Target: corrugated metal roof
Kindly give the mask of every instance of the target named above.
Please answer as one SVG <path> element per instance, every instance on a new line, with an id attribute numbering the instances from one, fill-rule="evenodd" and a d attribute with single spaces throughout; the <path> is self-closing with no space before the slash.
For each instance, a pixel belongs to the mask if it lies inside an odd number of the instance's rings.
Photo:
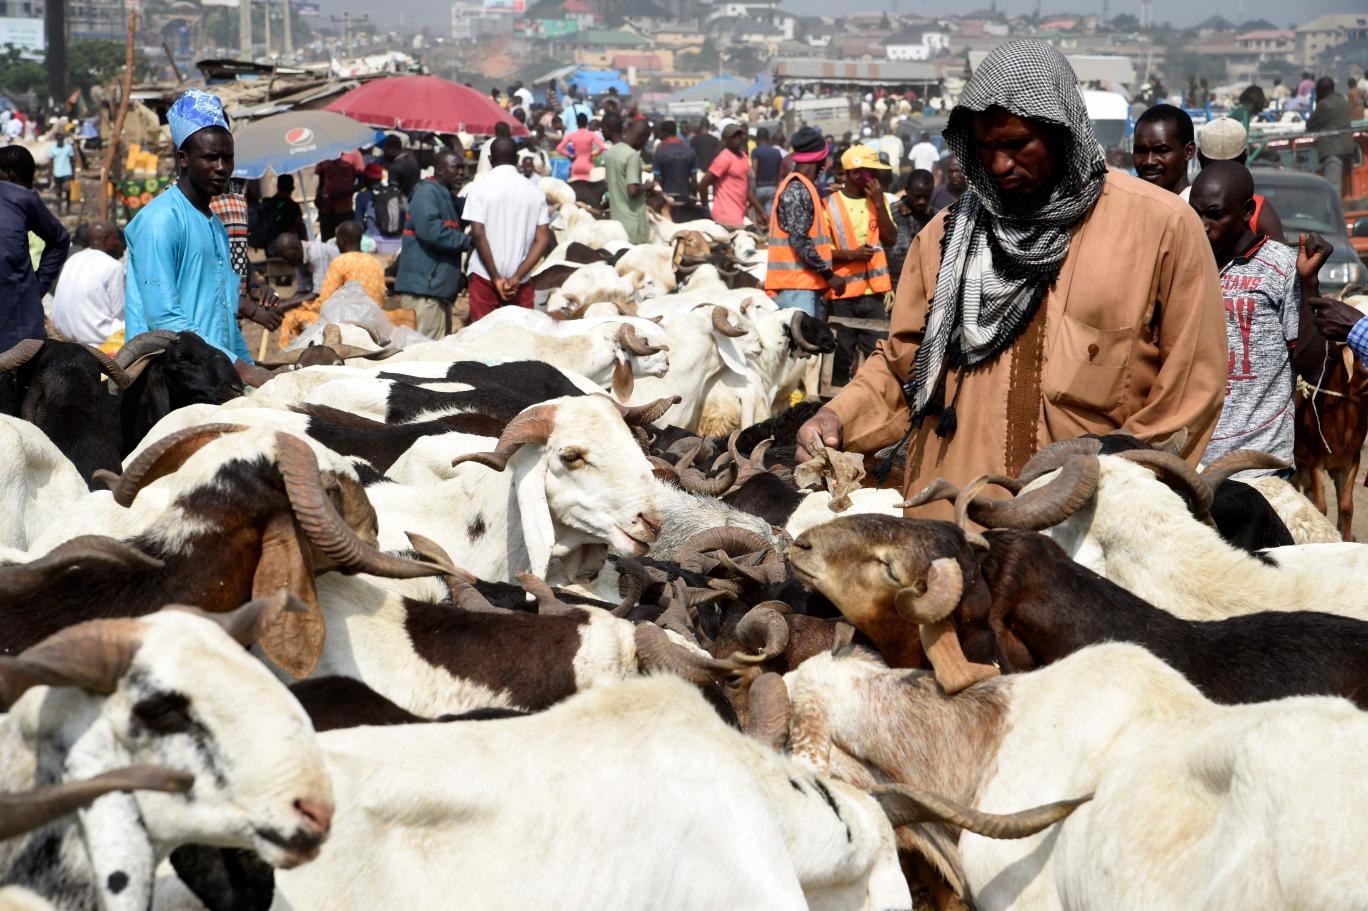
<path id="1" fill-rule="evenodd" d="M 1114 85 L 1130 85 L 1134 83 L 1136 76 L 1132 61 L 1126 57 L 1103 55 L 1066 55 L 1079 81 L 1085 83 L 1096 81 L 1110 83 Z M 970 50 L 969 57 L 971 72 L 977 69 L 991 52 L 986 50 Z"/>
<path id="2" fill-rule="evenodd" d="M 922 82 L 935 82 L 939 77 L 939 65 L 933 62 L 908 61 L 904 62 L 878 61 L 844 61 L 816 58 L 796 59 L 782 59 L 775 62 L 774 75 L 776 79 L 839 82 L 899 83 Z"/>

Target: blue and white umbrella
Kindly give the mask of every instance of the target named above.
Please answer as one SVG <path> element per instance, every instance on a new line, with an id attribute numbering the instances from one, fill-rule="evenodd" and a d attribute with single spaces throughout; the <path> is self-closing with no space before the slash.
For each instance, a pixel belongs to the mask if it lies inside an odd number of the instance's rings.
<path id="1" fill-rule="evenodd" d="M 235 149 L 234 178 L 260 178 L 269 169 L 278 174 L 292 173 L 339 157 L 345 153 L 373 145 L 375 138 L 374 129 L 340 114 L 319 110 L 309 111 L 292 111 L 267 117 L 247 123 L 234 131 Z"/>

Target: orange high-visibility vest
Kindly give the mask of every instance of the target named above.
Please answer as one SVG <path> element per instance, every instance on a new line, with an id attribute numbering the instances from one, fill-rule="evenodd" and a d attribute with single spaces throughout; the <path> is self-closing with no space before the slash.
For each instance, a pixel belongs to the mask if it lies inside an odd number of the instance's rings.
<path id="1" fill-rule="evenodd" d="M 775 196 L 769 227 L 768 258 L 765 285 L 765 291 L 800 290 L 826 291 L 828 287 L 826 279 L 801 261 L 789 243 L 789 234 L 779 226 L 778 215 L 779 201 L 791 181 L 797 179 L 811 196 L 813 207 L 813 220 L 808 232 L 820 257 L 830 263 L 832 252 L 832 243 L 827 224 L 827 216 L 816 188 L 807 178 L 793 171 L 780 184 Z"/>
<path id="2" fill-rule="evenodd" d="M 853 261 L 834 263 L 834 271 L 846 280 L 845 289 L 836 299 L 845 299 L 890 292 L 892 287 L 886 253 L 877 242 L 879 237 L 877 214 L 872 204 L 866 202 L 870 221 L 866 238 L 869 245 L 875 247 L 875 253 L 867 262 Z M 834 191 L 828 199 L 829 216 L 833 231 L 836 249 L 851 250 L 858 248 L 853 221 L 844 203 L 843 194 Z"/>

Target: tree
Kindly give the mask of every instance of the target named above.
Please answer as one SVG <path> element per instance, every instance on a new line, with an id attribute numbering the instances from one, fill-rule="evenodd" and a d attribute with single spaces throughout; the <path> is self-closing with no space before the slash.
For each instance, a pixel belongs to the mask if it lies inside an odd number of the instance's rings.
<path id="1" fill-rule="evenodd" d="M 682 72 L 702 73 L 715 71 L 720 61 L 720 56 L 717 50 L 710 40 L 706 40 L 697 51 L 684 52 L 678 55 L 676 62 L 678 70 Z"/>
<path id="2" fill-rule="evenodd" d="M 126 59 L 126 47 L 122 43 L 96 39 L 81 39 L 71 42 L 68 57 L 75 64 L 70 75 L 71 88 L 79 90 L 88 97 L 91 89 L 95 86 L 111 82 L 122 76 Z M 140 50 L 134 50 L 134 82 L 154 79 L 158 71 Z"/>
<path id="3" fill-rule="evenodd" d="M 46 93 L 47 83 L 47 71 L 45 65 L 39 60 L 25 59 L 23 50 L 9 43 L 0 53 L 0 91 L 15 95 L 32 94 L 40 95 Z"/>
<path id="4" fill-rule="evenodd" d="M 1111 28 L 1117 31 L 1130 32 L 1138 31 L 1141 26 L 1137 17 L 1128 13 L 1123 13 L 1114 17 L 1109 24 Z"/>
<path id="5" fill-rule="evenodd" d="M 760 49 L 753 46 L 743 45 L 729 51 L 726 58 L 728 71 L 744 77 L 753 77 L 759 74 L 765 67 L 765 60 Z"/>
<path id="6" fill-rule="evenodd" d="M 126 59 L 126 47 L 121 43 L 95 39 L 80 39 L 70 43 L 68 58 L 73 64 L 70 80 L 70 89 L 80 91 L 87 97 L 94 86 L 112 82 L 121 77 Z M 42 59 L 27 59 L 22 50 L 12 45 L 7 45 L 0 53 L 0 91 L 16 94 L 33 94 L 40 99 L 45 98 L 48 86 L 46 61 Z M 156 78 L 156 70 L 140 51 L 135 51 L 134 81 Z"/>

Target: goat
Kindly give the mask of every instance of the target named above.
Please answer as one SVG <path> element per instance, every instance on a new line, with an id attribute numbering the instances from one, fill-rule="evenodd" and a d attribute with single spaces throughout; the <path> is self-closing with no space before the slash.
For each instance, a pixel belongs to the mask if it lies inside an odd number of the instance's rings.
<path id="1" fill-rule="evenodd" d="M 1035 672 L 995 677 L 949 697 L 928 673 L 887 668 L 862 656 L 817 655 L 786 675 L 793 754 L 817 770 L 872 788 L 899 828 L 900 843 L 924 855 L 978 911 L 1012 908 L 1039 911 L 1182 907 L 1195 902 L 1214 911 L 1271 907 L 1357 907 L 1368 905 L 1368 892 L 1355 839 L 1343 837 L 1360 825 L 1364 812 L 1353 797 L 1368 748 L 1368 721 L 1344 699 L 1302 697 L 1234 707 L 1213 704 L 1179 673 L 1137 645 L 1093 645 Z M 1057 802 L 1025 813 L 1015 811 L 1044 801 Z"/>
<path id="2" fill-rule="evenodd" d="M 460 894 L 464 903 L 490 911 L 518 908 L 597 909 L 663 906 L 682 911 L 728 908 L 910 910 L 910 898 L 897 866 L 891 830 L 874 802 L 855 788 L 813 774 L 722 723 L 693 687 L 661 676 L 588 691 L 528 718 L 334 731 L 319 736 L 339 803 L 329 847 L 315 863 L 275 875 L 279 900 L 298 910 L 431 906 Z M 706 832 L 707 856 L 665 848 Z M 539 862 L 509 874 L 507 858 L 534 855 Z M 707 788 L 679 779 L 687 769 L 706 770 Z M 434 758 L 461 775 L 434 774 Z M 363 860 L 384 855 L 381 867 Z M 540 822 L 529 828 L 529 807 Z"/>
<path id="3" fill-rule="evenodd" d="M 673 395 L 681 400 L 662 417 L 665 422 L 690 430 L 696 430 L 704 404 L 704 392 L 710 381 L 726 368 L 740 374 L 746 374 L 748 358 L 759 354 L 759 343 L 751 329 L 733 324 L 725 307 L 702 305 L 688 308 L 671 307 L 664 313 L 662 327 L 670 343 L 670 359 L 668 368 L 663 374 L 639 378 L 629 401 L 638 404 Z"/>
<path id="4" fill-rule="evenodd" d="M 129 382 L 120 399 L 121 455 L 127 457 L 155 424 L 172 411 L 193 404 L 220 404 L 244 394 L 244 386 L 228 357 L 189 331 L 175 332 L 154 330 L 128 340 L 116 355 L 115 360 L 128 376 Z"/>
<path id="5" fill-rule="evenodd" d="M 1192 515 L 1208 516 L 1212 486 L 1175 455 L 1156 451 L 1133 451 L 1114 456 L 1097 455 L 1098 440 L 1073 440 L 1037 454 L 1022 472 L 1027 485 L 1015 499 L 1005 501 L 974 497 L 967 507 L 968 516 L 984 526 L 1046 531 L 1070 557 L 1158 607 L 1184 619 L 1211 620 L 1271 610 L 1316 610 L 1368 620 L 1368 594 L 1357 575 L 1330 564 L 1310 573 L 1295 567 L 1279 567 L 1228 545 L 1215 530 Z M 912 506 L 946 495 L 944 484 L 933 484 L 910 502 Z M 1265 457 L 1259 454 L 1248 459 L 1252 464 Z M 1227 461 L 1225 470 L 1239 467 Z"/>
<path id="6" fill-rule="evenodd" d="M 0 652 L 14 654 L 71 623 L 90 619 L 137 616 L 155 610 L 168 600 L 196 604 L 211 612 L 220 612 L 285 585 L 313 611 L 308 618 L 284 623 L 318 633 L 314 576 L 335 569 L 406 578 L 437 575 L 454 570 L 450 566 L 404 560 L 375 550 L 376 516 L 351 468 L 337 456 L 318 455 L 300 438 L 263 429 L 242 430 L 234 425 L 208 425 L 166 437 L 132 461 L 111 494 L 92 493 L 45 533 L 34 550 L 44 555 L 65 541 L 76 552 L 64 559 L 0 568 L 0 598 L 9 619 L 0 635 Z M 284 630 L 279 639 L 269 634 L 264 644 L 271 656 L 291 667 Z M 87 529 L 120 530 L 120 540 L 91 543 L 73 539 Z"/>
<path id="7" fill-rule="evenodd" d="M 9 455 L 0 466 L 0 489 L 4 496 L 4 504 L 0 508 L 0 547 L 26 551 L 40 534 L 62 515 L 71 504 L 88 492 L 87 482 L 54 443 L 35 424 L 7 415 L 0 415 L 0 448 Z"/>
<path id="8" fill-rule="evenodd" d="M 90 485 L 97 470 L 117 470 L 120 461 L 118 397 L 110 393 L 100 378 L 102 373 L 126 386 L 130 380 L 121 368 L 96 348 L 69 342 L 29 339 L 0 354 L 0 412 L 20 418 L 37 426 L 72 464 L 85 482 Z"/>
<path id="9" fill-rule="evenodd" d="M 507 425 L 492 452 L 452 451 L 445 483 L 414 486 L 380 482 L 367 490 L 380 518 L 380 545 L 395 548 L 407 547 L 406 533 L 414 530 L 437 542 L 463 567 L 482 579 L 511 582 L 525 570 L 545 579 L 552 559 L 558 559 L 567 578 L 596 572 L 606 549 L 625 555 L 643 555 L 661 528 L 654 502 L 651 467 L 634 442 L 623 417 L 626 410 L 601 395 L 557 399 L 528 408 Z M 666 399 L 653 407 L 655 415 L 670 402 Z"/>
<path id="10" fill-rule="evenodd" d="M 1327 357 L 1325 361 L 1326 375 L 1316 386 L 1301 384 L 1297 394 L 1294 456 L 1296 465 L 1295 484 L 1303 493 L 1307 493 L 1318 510 L 1325 514 L 1327 507 L 1321 470 L 1328 472 L 1334 482 L 1337 498 L 1339 531 L 1344 541 L 1352 541 L 1353 492 L 1365 439 L 1368 435 L 1368 407 L 1364 407 L 1364 397 L 1368 392 L 1368 368 L 1363 367 L 1348 350 L 1344 348 L 1343 357 Z"/>
<path id="11" fill-rule="evenodd" d="M 604 321 L 583 334 L 550 336 L 537 334 L 514 326 L 499 327 L 481 335 L 476 342 L 468 343 L 455 336 L 443 341 L 414 346 L 386 362 L 387 369 L 402 371 L 401 363 L 424 360 L 449 361 L 489 357 L 494 351 L 502 361 L 526 360 L 539 361 L 587 378 L 599 388 L 611 386 L 621 400 L 631 395 L 636 377 L 661 377 L 669 370 L 668 347 L 659 328 L 646 331 L 646 338 L 632 325 Z"/>
<path id="12" fill-rule="evenodd" d="M 274 867 L 290 867 L 313 859 L 330 831 L 334 797 L 318 743 L 300 706 L 240 647 L 279 619 L 287 602 L 283 594 L 210 619 L 189 610 L 168 610 L 137 619 L 99 620 L 67 628 L 13 658 L 0 659 L 0 690 L 11 711 L 0 722 L 0 790 L 12 793 L 39 785 L 104 773 L 137 762 L 163 767 L 194 781 L 184 793 L 135 792 L 103 795 L 79 813 L 80 823 L 62 818 L 0 845 L 0 880 L 20 884 L 63 907 L 146 908 L 151 906 L 154 868 L 159 858 L 181 844 L 198 841 L 253 850 Z"/>
<path id="13" fill-rule="evenodd" d="M 1311 611 L 1267 612 L 1213 621 L 1180 620 L 1071 561 L 1055 543 L 1037 533 L 1006 530 L 986 532 L 986 551 L 971 547 L 964 535 L 949 523 L 874 516 L 849 516 L 811 529 L 795 540 L 790 556 L 797 574 L 834 600 L 848 620 L 878 643 L 888 642 L 890 661 L 896 663 L 904 641 L 918 637 L 914 623 L 941 619 L 911 608 L 912 600 L 939 600 L 971 661 L 997 664 L 1003 671 L 1026 672 L 1096 643 L 1119 640 L 1140 644 L 1183 674 L 1210 699 L 1219 703 L 1261 702 L 1296 695 L 1339 695 L 1368 709 L 1368 622 Z"/>

